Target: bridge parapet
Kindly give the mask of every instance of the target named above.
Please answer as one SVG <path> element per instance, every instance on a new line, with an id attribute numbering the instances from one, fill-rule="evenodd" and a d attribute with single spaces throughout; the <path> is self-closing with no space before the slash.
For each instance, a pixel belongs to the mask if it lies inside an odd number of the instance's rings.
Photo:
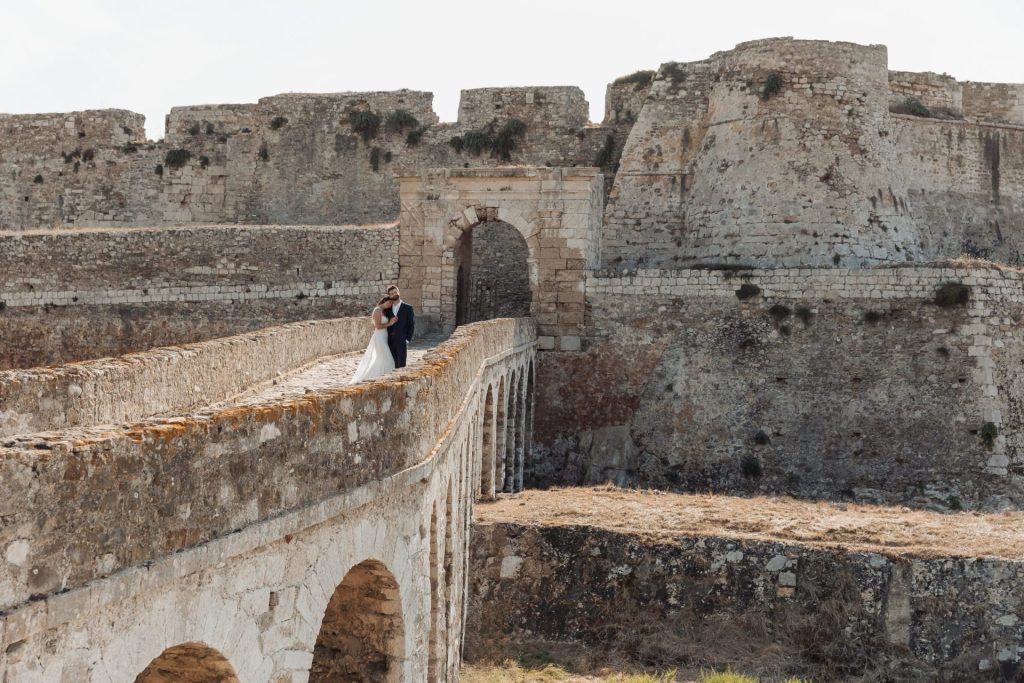
<path id="1" fill-rule="evenodd" d="M 427 354 L 421 364 L 365 384 L 312 392 L 298 399 L 201 412 L 184 417 L 152 420 L 129 425 L 51 433 L 0 451 L 0 546 L 8 560 L 0 565 L 0 611 L 18 607 L 29 600 L 51 596 L 125 569 L 150 564 L 168 555 L 225 536 L 260 521 L 303 508 L 358 487 L 382 481 L 427 459 L 453 426 L 465 403 L 474 399 L 482 377 L 504 358 L 533 353 L 537 333 L 530 319 L 503 319 L 460 327 L 449 340 Z M 13 642 L 27 627 L 17 608 L 6 620 L 6 642 Z M 526 445 L 520 430 L 514 440 L 520 452 Z M 525 388 L 522 369 L 514 377 Z"/>

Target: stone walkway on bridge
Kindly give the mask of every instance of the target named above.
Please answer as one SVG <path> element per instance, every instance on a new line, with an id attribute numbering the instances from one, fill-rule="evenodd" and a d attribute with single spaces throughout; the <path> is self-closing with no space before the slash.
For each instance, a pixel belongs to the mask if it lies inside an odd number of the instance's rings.
<path id="1" fill-rule="evenodd" d="M 321 358 L 312 364 L 284 373 L 270 382 L 259 385 L 229 399 L 208 405 L 204 410 L 214 410 L 238 406 L 260 405 L 297 398 L 307 393 L 345 386 L 356 370 L 364 351 L 360 351 Z M 416 339 L 410 344 L 407 361 L 407 366 L 413 366 L 419 362 L 427 351 L 435 347 L 446 340 L 448 336 L 433 334 Z"/>

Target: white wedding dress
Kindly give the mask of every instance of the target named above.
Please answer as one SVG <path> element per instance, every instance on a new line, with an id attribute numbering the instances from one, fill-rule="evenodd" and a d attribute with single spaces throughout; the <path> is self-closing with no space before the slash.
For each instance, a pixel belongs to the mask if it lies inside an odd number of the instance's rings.
<path id="1" fill-rule="evenodd" d="M 375 330 L 371 336 L 368 346 L 361 360 L 355 373 L 349 382 L 351 384 L 373 379 L 395 370 L 395 362 L 387 343 L 388 335 L 387 329 Z"/>

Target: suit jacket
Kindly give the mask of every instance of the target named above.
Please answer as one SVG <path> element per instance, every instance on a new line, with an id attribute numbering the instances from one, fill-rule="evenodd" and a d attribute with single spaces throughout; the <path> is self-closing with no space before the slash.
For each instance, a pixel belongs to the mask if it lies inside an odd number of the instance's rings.
<path id="1" fill-rule="evenodd" d="M 402 339 L 407 342 L 412 341 L 414 335 L 415 321 L 415 316 L 413 308 L 407 303 L 403 302 L 398 312 L 398 322 L 388 328 L 388 333 L 389 341 Z M 386 317 L 389 319 L 396 317 L 391 308 L 386 311 Z"/>

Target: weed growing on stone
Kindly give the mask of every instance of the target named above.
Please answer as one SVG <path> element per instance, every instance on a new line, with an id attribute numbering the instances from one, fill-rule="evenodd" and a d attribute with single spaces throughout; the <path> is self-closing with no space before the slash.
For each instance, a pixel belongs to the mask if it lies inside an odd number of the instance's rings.
<path id="1" fill-rule="evenodd" d="M 407 129 L 416 129 L 419 125 L 418 119 L 412 114 L 406 110 L 402 109 L 397 109 L 388 114 L 385 121 L 385 127 L 390 132 L 401 132 Z"/>
<path id="2" fill-rule="evenodd" d="M 165 156 L 165 164 L 171 168 L 179 168 L 186 164 L 191 159 L 191 152 L 185 149 L 172 149 L 167 152 Z"/>
<path id="3" fill-rule="evenodd" d="M 44 181 L 43 177 L 41 174 L 37 174 L 33 179 L 33 183 L 38 184 L 42 184 Z"/>
<path id="4" fill-rule="evenodd" d="M 614 135 L 609 133 L 606 137 L 604 145 L 597 155 L 595 159 L 594 165 L 598 167 L 605 167 L 611 160 L 614 149 Z"/>
<path id="5" fill-rule="evenodd" d="M 373 111 L 352 111 L 349 115 L 349 122 L 354 131 L 360 134 L 365 144 L 366 143 L 377 136 L 381 122 L 381 117 Z"/>
<path id="6" fill-rule="evenodd" d="M 266 162 L 269 158 L 269 154 L 268 149 L 265 143 L 261 145 L 261 146 L 258 152 L 258 158 L 262 161 Z"/>
<path id="7" fill-rule="evenodd" d="M 781 74 L 773 72 L 768 75 L 760 92 L 760 96 L 762 100 L 767 100 L 782 91 L 784 80 Z"/>
<path id="8" fill-rule="evenodd" d="M 371 151 L 369 159 L 371 167 L 374 172 L 378 172 L 380 167 L 380 163 L 381 151 L 379 147 L 373 147 Z"/>
<path id="9" fill-rule="evenodd" d="M 739 300 L 747 300 L 759 295 L 761 293 L 761 289 L 757 286 L 749 283 L 743 283 L 736 292 L 736 295 Z"/>
<path id="10" fill-rule="evenodd" d="M 751 454 L 746 454 L 741 460 L 740 465 L 740 469 L 743 476 L 748 479 L 757 479 L 761 477 L 763 473 L 763 467 L 759 459 L 755 456 Z"/>
<path id="11" fill-rule="evenodd" d="M 421 141 L 423 136 L 427 129 L 426 127 L 420 127 L 409 131 L 406 137 L 406 144 L 411 147 L 418 145 Z"/>
<path id="12" fill-rule="evenodd" d="M 270 126 L 271 130 L 277 130 L 281 128 L 288 123 L 288 119 L 283 116 L 278 116 L 273 118 L 270 122 Z"/>
<path id="13" fill-rule="evenodd" d="M 613 85 L 625 85 L 632 84 L 635 90 L 641 90 L 648 86 L 653 82 L 656 72 L 652 70 L 641 70 L 614 80 Z"/>
<path id="14" fill-rule="evenodd" d="M 990 450 L 994 447 L 995 440 L 998 435 L 998 427 L 991 421 L 985 422 L 980 431 L 980 435 L 985 446 Z"/>
<path id="15" fill-rule="evenodd" d="M 957 282 L 946 282 L 940 286 L 936 291 L 934 301 L 938 306 L 946 308 L 957 306 L 964 306 L 969 302 L 970 296 L 970 286 Z"/>

